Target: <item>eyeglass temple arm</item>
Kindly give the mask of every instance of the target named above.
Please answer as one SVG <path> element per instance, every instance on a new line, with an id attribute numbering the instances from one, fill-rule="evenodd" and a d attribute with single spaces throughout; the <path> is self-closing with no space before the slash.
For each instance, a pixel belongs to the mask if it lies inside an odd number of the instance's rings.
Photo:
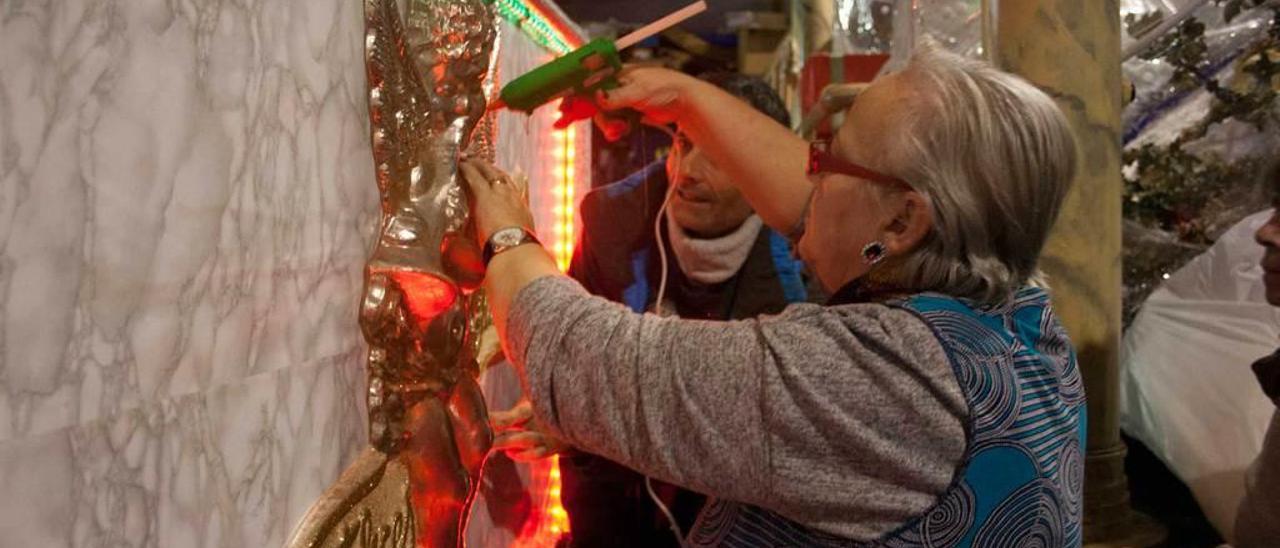
<path id="1" fill-rule="evenodd" d="M 871 84 L 868 83 L 839 83 L 828 85 L 824 87 L 817 102 L 801 123 L 798 132 L 803 139 L 811 139 L 818 126 L 831 115 L 844 110 L 851 106 L 855 98 Z"/>

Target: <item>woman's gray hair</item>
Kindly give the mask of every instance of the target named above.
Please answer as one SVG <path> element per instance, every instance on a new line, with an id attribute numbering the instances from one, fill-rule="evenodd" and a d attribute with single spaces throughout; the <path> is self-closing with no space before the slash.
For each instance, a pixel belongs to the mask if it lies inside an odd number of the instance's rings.
<path id="1" fill-rule="evenodd" d="M 914 108 L 904 109 L 900 133 L 889 137 L 887 162 L 890 172 L 904 179 L 930 200 L 933 210 L 933 230 L 917 249 L 895 261 L 894 273 L 907 278 L 896 280 L 915 290 L 931 290 L 993 303 L 1032 281 L 1038 271 L 1038 259 L 1074 177 L 1076 168 L 1076 150 L 1072 132 L 1063 114 L 1049 96 L 1026 81 L 983 62 L 960 57 L 928 42 L 919 47 L 900 76 L 914 89 Z"/>

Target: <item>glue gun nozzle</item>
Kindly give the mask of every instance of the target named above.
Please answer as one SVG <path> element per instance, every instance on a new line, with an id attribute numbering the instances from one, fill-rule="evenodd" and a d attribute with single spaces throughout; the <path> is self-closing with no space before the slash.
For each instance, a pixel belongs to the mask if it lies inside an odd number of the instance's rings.
<path id="1" fill-rule="evenodd" d="M 492 101 L 490 101 L 487 107 L 487 110 L 492 112 L 501 110 L 507 107 L 506 103 L 500 98 L 496 98 Z"/>

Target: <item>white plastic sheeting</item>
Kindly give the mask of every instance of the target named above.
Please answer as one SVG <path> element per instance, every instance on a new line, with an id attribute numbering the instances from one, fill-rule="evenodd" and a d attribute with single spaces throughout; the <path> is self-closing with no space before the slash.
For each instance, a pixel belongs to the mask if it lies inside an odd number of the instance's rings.
<path id="1" fill-rule="evenodd" d="M 1275 350 L 1280 341 L 1280 309 L 1266 304 L 1259 260 L 1264 249 L 1253 241 L 1253 233 L 1272 215 L 1270 210 L 1250 215 L 1227 231 L 1210 249 L 1180 269 L 1149 297 L 1123 338 L 1121 368 L 1121 424 L 1124 431 L 1143 442 L 1188 485 L 1210 522 L 1230 540 L 1235 513 L 1243 495 L 1245 470 L 1257 454 L 1275 405 L 1263 395 L 1249 364 Z"/>

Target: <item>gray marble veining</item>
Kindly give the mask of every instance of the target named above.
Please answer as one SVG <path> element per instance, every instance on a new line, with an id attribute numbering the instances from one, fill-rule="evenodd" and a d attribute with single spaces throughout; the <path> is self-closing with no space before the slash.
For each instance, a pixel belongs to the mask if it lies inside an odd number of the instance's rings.
<path id="1" fill-rule="evenodd" d="M 330 0 L 0 0 L 0 495 L 0 546 L 280 546 L 304 512 L 365 444 L 363 345 L 356 320 L 363 269 L 378 216 L 378 194 L 372 185 L 360 1 Z M 554 236 L 551 111 L 532 117 L 500 113 L 499 164 L 536 180 L 532 199 L 545 240 Z M 508 506 L 530 503 L 484 493 L 467 534 L 480 545 L 508 542 L 521 525 Z M 512 40 L 504 48 L 500 73 L 521 74 L 549 57 L 528 39 Z M 499 408 L 513 403 L 518 387 L 505 368 L 485 375 L 485 392 Z M 586 173 L 587 132 L 579 132 L 579 172 Z"/>
<path id="2" fill-rule="evenodd" d="M 378 208 L 368 145 L 360 3 L 340 0 L 1 0 L 0 5 L 0 494 L 0 546 L 232 546 L 281 544 L 295 520 L 364 444 L 362 345 L 355 319 L 362 272 Z"/>

